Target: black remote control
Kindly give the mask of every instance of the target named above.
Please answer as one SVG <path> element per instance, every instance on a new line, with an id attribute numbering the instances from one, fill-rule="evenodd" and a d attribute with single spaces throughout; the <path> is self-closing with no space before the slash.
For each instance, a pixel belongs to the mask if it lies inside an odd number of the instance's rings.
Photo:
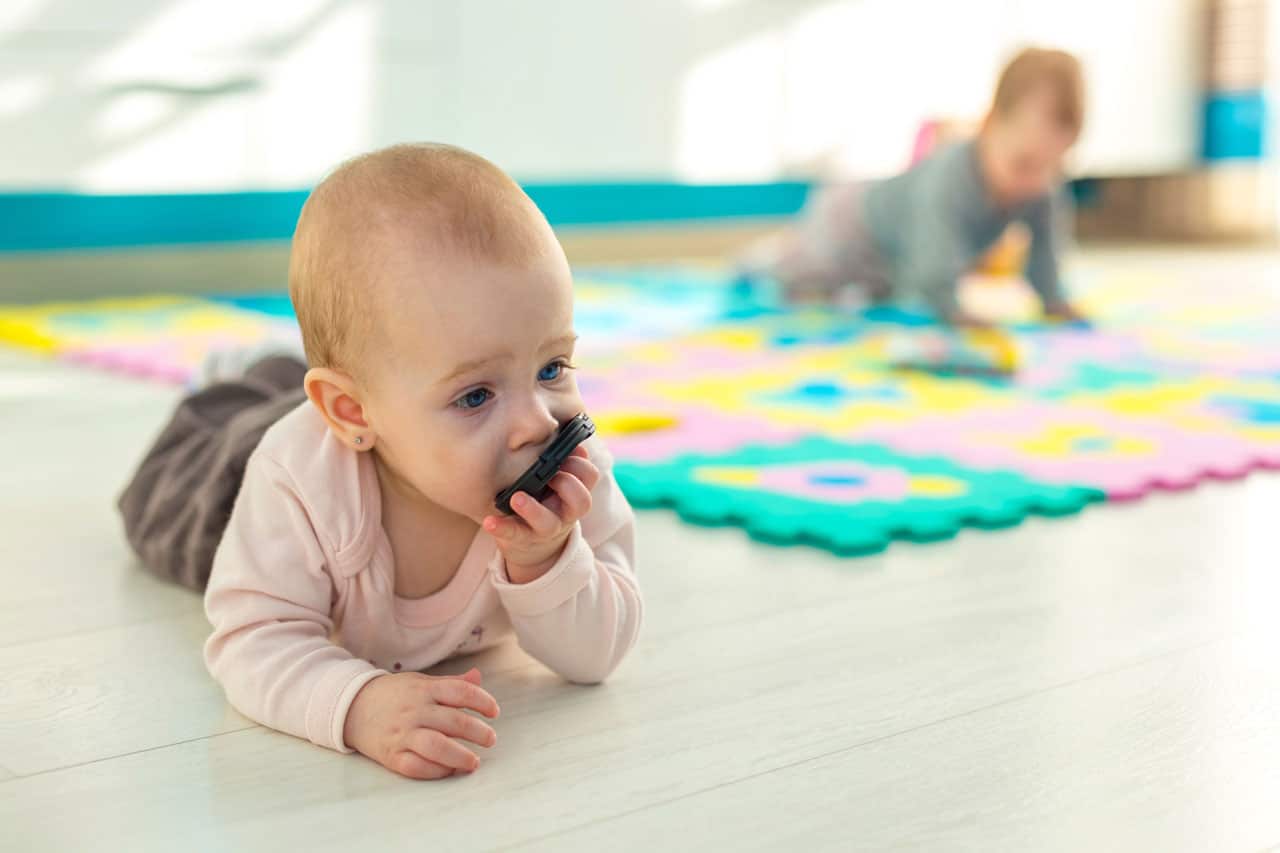
<path id="1" fill-rule="evenodd" d="M 496 495 L 495 503 L 499 511 L 505 515 L 513 514 L 510 501 L 515 494 L 523 491 L 540 502 L 550 490 L 548 484 L 574 449 L 594 434 L 597 429 L 588 415 L 580 413 L 563 425 L 552 443 L 526 471 L 510 486 Z"/>

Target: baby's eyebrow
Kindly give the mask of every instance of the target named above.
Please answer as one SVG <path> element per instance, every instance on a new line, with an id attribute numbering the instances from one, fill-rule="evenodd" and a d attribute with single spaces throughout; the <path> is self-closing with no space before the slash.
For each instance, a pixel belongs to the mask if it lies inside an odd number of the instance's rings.
<path id="1" fill-rule="evenodd" d="M 441 378 L 437 384 L 447 384 L 466 374 L 473 372 L 494 362 L 502 360 L 501 357 L 490 356 L 467 360 L 459 364 L 449 373 Z"/>
<path id="2" fill-rule="evenodd" d="M 570 333 L 554 339 L 547 342 L 544 347 L 546 349 L 558 348 L 564 346 L 574 345 L 579 339 L 578 335 L 574 333 Z"/>
<path id="3" fill-rule="evenodd" d="M 466 374 L 476 371 L 492 363 L 511 359 L 509 354 L 475 358 L 459 363 L 446 375 L 439 379 L 437 384 L 447 384 Z M 549 341 L 544 345 L 544 349 L 558 348 L 575 344 L 578 339 L 578 334 L 570 333 Z"/>

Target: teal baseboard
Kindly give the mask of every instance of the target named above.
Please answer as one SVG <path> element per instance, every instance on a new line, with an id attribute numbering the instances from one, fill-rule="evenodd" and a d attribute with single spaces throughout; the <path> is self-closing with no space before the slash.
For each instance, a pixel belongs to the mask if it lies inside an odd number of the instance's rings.
<path id="1" fill-rule="evenodd" d="M 103 195 L 66 192 L 0 193 L 0 253 L 222 243 L 289 239 L 308 191 L 304 190 L 211 193 Z M 802 207 L 811 186 L 806 182 L 698 185 L 656 181 L 619 183 L 532 183 L 524 187 L 554 226 L 615 226 L 712 221 L 792 215 Z"/>

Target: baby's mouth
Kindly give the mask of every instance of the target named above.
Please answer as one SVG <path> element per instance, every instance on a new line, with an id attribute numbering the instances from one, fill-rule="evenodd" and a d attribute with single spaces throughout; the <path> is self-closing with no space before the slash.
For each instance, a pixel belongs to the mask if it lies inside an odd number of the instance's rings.
<path id="1" fill-rule="evenodd" d="M 556 441 L 557 435 L 553 435 L 543 443 L 533 448 L 526 448 L 508 456 L 503 467 L 504 476 L 499 484 L 499 489 L 508 487 L 528 471 Z"/>
<path id="2" fill-rule="evenodd" d="M 550 442 L 538 452 L 528 466 L 497 494 L 495 501 L 500 511 L 505 514 L 511 512 L 509 501 L 518 491 L 525 491 L 538 500 L 547 492 L 551 480 L 572 452 L 595 433 L 596 426 L 584 412 L 562 425 Z"/>
<path id="3" fill-rule="evenodd" d="M 541 446 L 534 452 L 524 451 L 510 456 L 502 467 L 502 471 L 492 491 L 496 494 L 512 485 L 529 470 L 539 458 L 539 454 L 546 448 Z"/>

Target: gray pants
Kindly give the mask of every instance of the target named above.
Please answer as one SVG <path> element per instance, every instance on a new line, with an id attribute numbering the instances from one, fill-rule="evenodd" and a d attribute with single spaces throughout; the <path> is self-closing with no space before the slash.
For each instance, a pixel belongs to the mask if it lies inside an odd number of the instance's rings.
<path id="1" fill-rule="evenodd" d="M 821 188 L 814 192 L 795 224 L 753 249 L 740 265 L 748 272 L 767 276 L 780 284 L 788 299 L 799 301 L 830 301 L 844 287 L 853 286 L 870 302 L 884 302 L 891 296 L 890 279 L 886 263 L 877 249 L 865 218 L 864 199 L 868 184 L 855 182 Z"/>
<path id="2" fill-rule="evenodd" d="M 118 501 L 127 538 L 146 570 L 200 592 L 207 585 L 214 555 L 229 518 L 249 457 L 268 428 L 306 399 L 301 387 L 306 365 L 285 355 L 257 361 L 240 380 L 215 384 L 185 398 L 146 455 Z"/>

